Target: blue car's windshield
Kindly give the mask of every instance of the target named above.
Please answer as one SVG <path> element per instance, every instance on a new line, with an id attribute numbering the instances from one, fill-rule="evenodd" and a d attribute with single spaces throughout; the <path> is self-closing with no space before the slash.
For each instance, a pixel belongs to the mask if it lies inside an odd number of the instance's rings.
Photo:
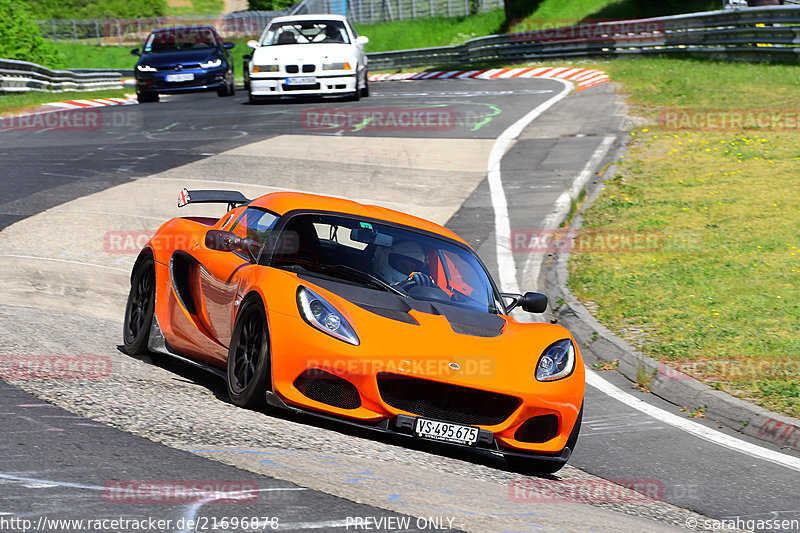
<path id="1" fill-rule="evenodd" d="M 473 252 L 455 242 L 429 234 L 373 221 L 326 214 L 303 214 L 292 217 L 274 239 L 275 247 L 269 262 L 273 266 L 310 274 L 340 277 L 379 289 L 389 290 L 414 299 L 443 302 L 478 311 L 497 314 L 503 306 L 488 274 Z"/>
<path id="2" fill-rule="evenodd" d="M 144 45 L 144 52 L 149 53 L 172 52 L 183 50 L 187 50 L 210 49 L 216 47 L 217 43 L 216 35 L 208 28 L 172 28 L 172 29 L 151 33 Z"/>

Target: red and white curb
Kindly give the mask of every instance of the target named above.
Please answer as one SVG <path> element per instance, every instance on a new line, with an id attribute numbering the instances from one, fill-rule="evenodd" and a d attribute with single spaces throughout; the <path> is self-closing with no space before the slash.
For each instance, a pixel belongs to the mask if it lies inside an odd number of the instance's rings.
<path id="1" fill-rule="evenodd" d="M 608 75 L 601 70 L 563 67 L 529 67 L 525 68 L 507 68 L 467 71 L 438 71 L 417 73 L 375 74 L 369 75 L 369 81 L 394 81 L 417 80 L 446 79 L 497 79 L 520 78 L 555 78 L 569 80 L 576 84 L 576 90 L 580 91 L 610 81 Z"/>
<path id="2" fill-rule="evenodd" d="M 129 96 L 125 98 L 89 99 L 74 100 L 55 102 L 43 104 L 43 107 L 50 108 L 68 109 L 89 108 L 110 106 L 123 105 L 128 105 L 139 104 L 135 96 Z"/>

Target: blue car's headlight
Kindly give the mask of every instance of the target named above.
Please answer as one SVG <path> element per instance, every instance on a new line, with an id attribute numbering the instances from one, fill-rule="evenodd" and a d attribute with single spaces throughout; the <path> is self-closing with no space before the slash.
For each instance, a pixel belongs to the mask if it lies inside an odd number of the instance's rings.
<path id="1" fill-rule="evenodd" d="M 141 72 L 154 72 L 158 70 L 148 65 L 143 65 L 139 64 L 141 65 L 137 65 L 137 70 Z"/>
<path id="2" fill-rule="evenodd" d="M 203 68 L 211 68 L 218 67 L 222 64 L 222 60 L 218 58 L 204 63 L 200 63 L 200 67 Z"/>
<path id="3" fill-rule="evenodd" d="M 570 375 L 574 369 L 575 365 L 575 349 L 570 339 L 563 339 L 552 344 L 543 352 L 539 359 L 536 369 L 535 376 L 538 381 L 555 381 L 566 377 Z"/>
<path id="4" fill-rule="evenodd" d="M 298 307 L 301 315 L 309 324 L 329 335 L 354 345 L 359 345 L 360 341 L 353 328 L 341 314 L 326 300 L 306 287 L 300 286 L 297 292 Z"/>

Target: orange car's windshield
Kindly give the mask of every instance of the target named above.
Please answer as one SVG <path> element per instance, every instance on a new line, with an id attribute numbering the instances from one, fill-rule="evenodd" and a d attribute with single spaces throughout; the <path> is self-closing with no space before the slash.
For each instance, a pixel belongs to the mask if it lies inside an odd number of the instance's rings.
<path id="1" fill-rule="evenodd" d="M 402 227 L 354 218 L 323 214 L 304 214 L 294 216 L 283 226 L 270 261 L 270 265 L 314 275 L 339 278 L 379 289 L 388 290 L 410 298 L 447 303 L 474 310 L 496 314 L 500 312 L 499 296 L 486 270 L 471 251 L 452 241 Z"/>

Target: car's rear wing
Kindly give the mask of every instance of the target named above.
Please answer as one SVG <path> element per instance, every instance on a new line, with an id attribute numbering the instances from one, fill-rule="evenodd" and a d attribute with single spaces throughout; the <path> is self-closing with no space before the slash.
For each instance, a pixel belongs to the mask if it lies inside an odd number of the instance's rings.
<path id="1" fill-rule="evenodd" d="M 232 209 L 238 205 L 249 203 L 251 200 L 247 198 L 239 191 L 222 190 L 194 190 L 190 191 L 185 188 L 180 192 L 178 203 L 178 208 L 195 203 L 228 203 L 228 210 Z"/>

